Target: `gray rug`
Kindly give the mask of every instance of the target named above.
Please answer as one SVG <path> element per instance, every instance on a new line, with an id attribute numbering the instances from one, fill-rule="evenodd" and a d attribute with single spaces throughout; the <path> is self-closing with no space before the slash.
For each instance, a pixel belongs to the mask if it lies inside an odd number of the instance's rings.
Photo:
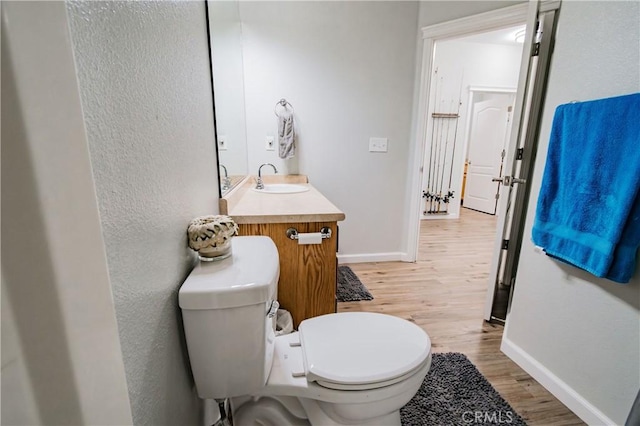
<path id="1" fill-rule="evenodd" d="M 366 300 L 372 300 L 373 297 L 359 279 L 356 274 L 352 271 L 350 267 L 342 265 L 343 266 L 338 266 L 338 276 L 337 293 L 336 295 L 338 302 L 348 302 Z"/>
<path id="2" fill-rule="evenodd" d="M 432 365 L 420 389 L 410 402 L 400 410 L 402 426 L 413 426 L 476 425 L 506 424 L 511 425 L 526 425 L 525 421 L 516 412 L 499 394 L 469 360 L 466 356 L 460 353 L 434 353 L 432 357 Z"/>

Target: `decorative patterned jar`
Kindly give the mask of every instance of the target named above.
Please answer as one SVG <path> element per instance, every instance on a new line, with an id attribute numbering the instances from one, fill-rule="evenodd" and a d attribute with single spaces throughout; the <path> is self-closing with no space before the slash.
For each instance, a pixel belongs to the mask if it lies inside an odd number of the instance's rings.
<path id="1" fill-rule="evenodd" d="M 238 234 L 238 227 L 231 217 L 224 215 L 210 215 L 195 218 L 190 223 L 187 230 L 188 236 L 188 244 L 190 248 L 198 253 L 200 260 L 205 261 L 213 261 L 225 259 L 232 254 L 232 248 L 231 241 L 232 237 Z"/>

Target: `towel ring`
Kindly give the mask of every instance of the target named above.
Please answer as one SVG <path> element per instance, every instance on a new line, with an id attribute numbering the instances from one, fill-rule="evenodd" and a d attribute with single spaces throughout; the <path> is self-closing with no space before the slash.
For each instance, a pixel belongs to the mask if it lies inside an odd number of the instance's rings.
<path id="1" fill-rule="evenodd" d="M 287 105 L 289 106 L 292 112 L 293 112 L 293 107 L 286 99 L 282 98 L 281 100 L 277 102 L 274 108 L 274 113 L 278 118 L 279 116 L 277 109 L 279 105 L 280 106 L 286 110 L 287 109 Z"/>

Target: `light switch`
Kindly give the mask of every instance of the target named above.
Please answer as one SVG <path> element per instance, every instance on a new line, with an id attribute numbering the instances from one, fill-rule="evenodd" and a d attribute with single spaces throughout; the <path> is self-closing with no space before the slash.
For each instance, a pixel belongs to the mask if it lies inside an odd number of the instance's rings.
<path id="1" fill-rule="evenodd" d="M 228 148 L 228 144 L 227 137 L 224 135 L 219 135 L 217 138 L 218 150 L 221 151 L 226 151 Z"/>
<path id="2" fill-rule="evenodd" d="M 272 136 L 266 136 L 265 141 L 265 147 L 267 151 L 274 151 L 275 149 L 275 138 Z"/>
<path id="3" fill-rule="evenodd" d="M 370 138 L 369 143 L 369 152 L 387 152 L 388 150 L 388 139 L 386 138 Z"/>

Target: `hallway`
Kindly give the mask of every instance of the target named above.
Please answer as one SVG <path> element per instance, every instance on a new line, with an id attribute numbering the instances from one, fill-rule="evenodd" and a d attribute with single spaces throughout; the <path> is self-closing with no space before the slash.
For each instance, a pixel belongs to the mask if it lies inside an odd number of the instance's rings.
<path id="1" fill-rule="evenodd" d="M 374 301 L 338 303 L 338 312 L 359 311 L 379 312 L 398 316 L 414 322 L 424 328 L 431 338 L 433 352 L 460 352 L 465 354 L 478 368 L 498 391 L 530 425 L 580 425 L 585 424 L 548 392 L 500 351 L 503 326 L 483 322 L 483 310 L 497 217 L 462 208 L 459 220 L 423 220 L 421 224 L 419 259 L 417 263 L 390 262 L 378 263 L 363 263 L 349 265 L 374 296 Z"/>

